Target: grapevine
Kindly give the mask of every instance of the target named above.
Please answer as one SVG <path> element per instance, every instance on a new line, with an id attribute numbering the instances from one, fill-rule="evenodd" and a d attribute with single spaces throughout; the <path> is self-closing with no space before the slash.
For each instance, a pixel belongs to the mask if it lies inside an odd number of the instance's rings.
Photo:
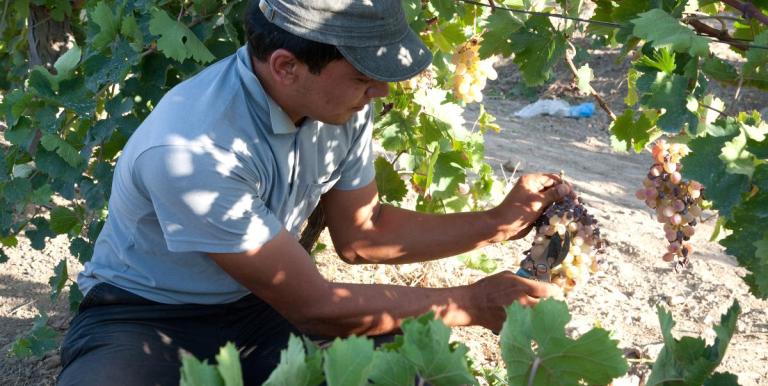
<path id="1" fill-rule="evenodd" d="M 664 140 L 657 140 L 652 147 L 652 153 L 654 162 L 643 182 L 643 187 L 636 192 L 636 197 L 645 201 L 646 205 L 656 211 L 656 217 L 659 222 L 664 224 L 665 237 L 669 243 L 668 250 L 661 258 L 668 263 L 674 261 L 676 269 L 687 266 L 693 249 L 688 242 L 695 232 L 694 228 L 700 219 L 703 199 L 703 186 L 695 180 L 684 180 L 681 173 L 680 159 L 691 151 L 686 145 L 678 143 L 669 143 Z"/>
<path id="2" fill-rule="evenodd" d="M 519 275 L 553 283 L 563 289 L 566 294 L 588 281 L 590 274 L 598 271 L 599 265 L 597 253 L 601 251 L 603 245 L 599 228 L 594 216 L 590 215 L 581 201 L 577 198 L 566 197 L 563 201 L 555 203 L 548 207 L 533 225 L 536 231 L 531 248 L 524 252 L 525 258 L 521 261 Z"/>

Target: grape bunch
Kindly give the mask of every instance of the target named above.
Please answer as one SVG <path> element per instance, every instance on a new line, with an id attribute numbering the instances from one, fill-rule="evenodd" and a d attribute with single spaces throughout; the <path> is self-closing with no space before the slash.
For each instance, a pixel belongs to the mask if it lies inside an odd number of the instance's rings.
<path id="1" fill-rule="evenodd" d="M 437 74 L 433 65 L 430 66 L 417 75 L 406 80 L 400 82 L 404 89 L 409 90 L 423 90 L 433 88 L 437 86 Z"/>
<path id="2" fill-rule="evenodd" d="M 645 201 L 646 205 L 656 211 L 656 218 L 663 226 L 666 238 L 669 242 L 667 251 L 662 257 L 664 261 L 670 262 L 675 261 L 676 269 L 684 267 L 688 264 L 693 249 L 688 242 L 695 232 L 694 227 L 699 219 L 702 211 L 702 195 L 703 187 L 699 182 L 682 180 L 680 159 L 689 153 L 690 149 L 686 145 L 677 143 L 669 143 L 664 140 L 658 140 L 653 144 L 652 153 L 654 163 L 650 168 L 647 176 L 643 181 L 643 187 L 636 192 L 636 197 Z"/>
<path id="3" fill-rule="evenodd" d="M 492 65 L 496 59 L 490 58 L 484 60 L 480 60 L 478 51 L 480 46 L 478 38 L 473 38 L 457 47 L 451 59 L 451 63 L 455 64 L 453 90 L 456 97 L 466 103 L 479 102 L 483 99 L 482 91 L 485 86 L 487 79 L 496 79 L 497 74 Z"/>
<path id="4" fill-rule="evenodd" d="M 598 224 L 594 217 L 588 213 L 582 202 L 577 198 L 566 197 L 565 199 L 549 206 L 534 224 L 536 231 L 532 246 L 529 250 L 525 251 L 525 256 L 520 265 L 519 275 L 537 280 L 551 282 L 559 286 L 567 293 L 587 281 L 591 273 L 597 272 L 598 266 L 597 253 L 601 251 L 603 245 Z"/>

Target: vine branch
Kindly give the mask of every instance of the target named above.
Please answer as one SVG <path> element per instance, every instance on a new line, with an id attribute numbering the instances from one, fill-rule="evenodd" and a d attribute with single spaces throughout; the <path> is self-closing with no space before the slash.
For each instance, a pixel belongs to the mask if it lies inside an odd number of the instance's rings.
<path id="1" fill-rule="evenodd" d="M 768 15 L 765 14 L 753 4 L 748 2 L 743 2 L 739 0 L 720 0 L 724 3 L 732 7 L 741 11 L 745 18 L 753 18 L 761 22 L 766 25 L 768 25 Z"/>
<path id="2" fill-rule="evenodd" d="M 605 101 L 600 95 L 594 88 L 590 86 L 590 93 L 596 101 L 601 108 L 608 114 L 612 121 L 615 121 L 617 118 L 616 114 L 614 113 Z M 572 55 L 568 53 L 565 56 L 565 60 L 574 77 L 578 77 L 578 72 L 572 59 Z M 576 50 L 572 43 L 568 41 L 571 51 L 575 54 Z"/>

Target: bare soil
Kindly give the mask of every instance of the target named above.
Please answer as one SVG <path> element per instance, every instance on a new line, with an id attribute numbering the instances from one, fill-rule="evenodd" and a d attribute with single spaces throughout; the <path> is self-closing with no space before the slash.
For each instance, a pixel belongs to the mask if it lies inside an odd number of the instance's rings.
<path id="1" fill-rule="evenodd" d="M 734 338 L 719 371 L 728 371 L 738 375 L 740 383 L 745 386 L 768 385 L 768 302 L 751 296 L 741 278 L 746 272 L 716 243 L 708 240 L 712 232 L 715 217 L 701 224 L 692 240 L 696 251 L 690 268 L 678 274 L 660 258 L 667 247 L 661 227 L 651 216 L 651 211 L 633 196 L 650 164 L 650 155 L 617 153 L 610 148 L 607 114 L 598 110 L 593 118 L 581 119 L 538 117 L 526 120 L 514 118 L 512 114 L 537 97 L 561 97 L 576 103 L 591 100 L 577 93 L 570 81 L 558 81 L 533 89 L 522 86 L 513 64 L 499 67 L 500 79 L 489 87 L 486 108 L 497 117 L 503 131 L 486 135 L 487 159 L 500 175 L 512 181 L 522 173 L 563 170 L 597 219 L 609 244 L 603 256 L 602 271 L 594 276 L 588 285 L 573 293 L 567 299 L 573 318 L 569 325 L 569 333 L 578 336 L 597 324 L 611 331 L 632 365 L 629 375 L 614 385 L 642 385 L 651 363 L 661 348 L 662 339 L 656 314 L 657 304 L 669 309 L 678 323 L 674 331 L 677 336 L 690 335 L 714 339 L 712 327 L 735 299 L 743 309 Z M 11 259 L 0 267 L 0 347 L 5 354 L 16 338 L 28 331 L 39 308 L 47 311 L 50 317 L 49 324 L 63 333 L 70 317 L 64 301 L 51 305 L 48 280 L 56 263 L 68 253 L 65 238 L 50 242 L 44 251 L 34 251 L 24 239 L 18 248 L 7 251 Z M 456 258 L 433 263 L 399 266 L 348 266 L 340 262 L 330 250 L 316 256 L 324 276 L 340 281 L 371 283 L 394 283 L 425 286 L 466 285 L 482 277 L 483 273 L 466 269 Z M 57 350 L 53 350 L 40 359 L 17 359 L 0 355 L 0 385 L 53 385 L 60 366 Z M 617 113 L 626 90 L 622 80 L 626 64 L 618 60 L 615 51 L 593 52 L 590 63 L 596 74 L 594 85 Z M 477 366 L 494 367 L 501 364 L 497 337 L 481 328 L 455 328 L 455 338 L 467 344 Z M 484 252 L 499 264 L 500 269 L 516 269 L 523 251 L 531 244 L 529 239 L 488 247 Z M 740 109 L 759 109 L 768 105 L 765 93 L 742 91 L 736 103 Z M 735 90 L 714 86 L 721 98 L 733 100 Z M 558 68 L 556 78 L 570 79 L 564 68 Z M 80 266 L 70 262 L 69 271 L 73 279 Z M 468 107 L 467 117 L 471 118 L 477 112 Z M 331 245 L 325 234 L 320 241 Z"/>

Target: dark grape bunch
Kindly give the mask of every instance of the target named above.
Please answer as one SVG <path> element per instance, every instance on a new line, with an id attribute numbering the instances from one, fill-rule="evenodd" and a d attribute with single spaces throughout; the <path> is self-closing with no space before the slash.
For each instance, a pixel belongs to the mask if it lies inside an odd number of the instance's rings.
<path id="1" fill-rule="evenodd" d="M 595 273 L 598 269 L 597 253 L 602 249 L 602 240 L 597 222 L 593 216 L 588 213 L 586 209 L 578 198 L 567 197 L 563 201 L 555 203 L 549 206 L 534 224 L 536 231 L 532 246 L 529 250 L 525 251 L 525 256 L 520 265 L 519 275 L 537 280 L 551 282 L 561 287 L 567 293 L 587 281 L 591 273 Z"/>
<path id="2" fill-rule="evenodd" d="M 703 187 L 699 182 L 683 180 L 680 171 L 680 159 L 689 153 L 687 145 L 676 143 L 669 143 L 663 140 L 658 140 L 653 144 L 652 151 L 654 162 L 643 182 L 643 187 L 636 192 L 636 197 L 644 201 L 648 207 L 656 210 L 656 219 L 663 224 L 665 236 L 669 243 L 667 251 L 662 257 L 664 261 L 670 262 L 674 261 L 676 270 L 685 267 L 689 262 L 689 257 L 694 250 L 688 242 L 695 232 L 694 227 L 700 219 L 702 208 L 702 200 Z"/>

